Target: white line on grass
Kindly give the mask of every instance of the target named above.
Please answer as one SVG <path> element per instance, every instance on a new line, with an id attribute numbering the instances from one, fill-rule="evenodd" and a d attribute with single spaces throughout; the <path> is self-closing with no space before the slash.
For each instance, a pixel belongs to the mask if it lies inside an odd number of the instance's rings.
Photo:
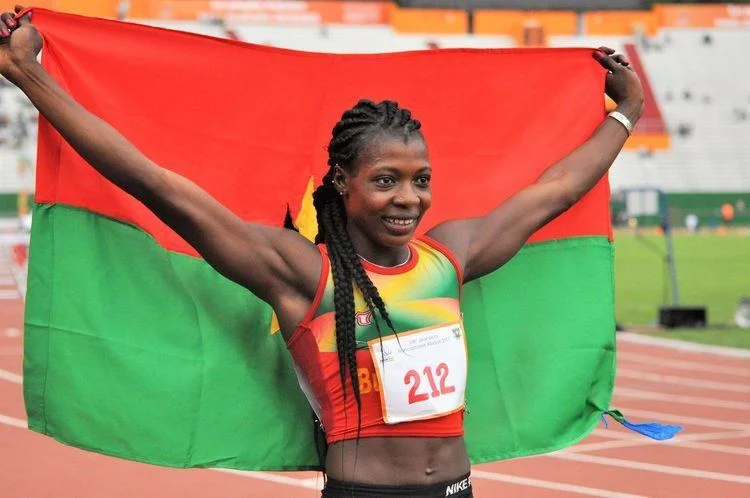
<path id="1" fill-rule="evenodd" d="M 656 382 L 663 384 L 678 385 L 699 389 L 716 390 L 731 392 L 750 393 L 750 385 L 744 384 L 710 381 L 700 379 L 643 372 L 635 370 L 618 368 L 616 373 L 619 377 Z"/>
<path id="2" fill-rule="evenodd" d="M 721 356 L 750 359 L 750 350 L 745 349 L 708 345 L 672 339 L 653 337 L 630 332 L 619 332 L 617 335 L 617 341 L 640 344 L 653 345 L 668 348 L 691 352 L 712 354 Z"/>
<path id="3" fill-rule="evenodd" d="M 750 403 L 744 402 L 726 400 L 693 396 L 687 396 L 667 394 L 666 393 L 619 387 L 615 387 L 615 395 L 623 397 L 662 401 L 720 408 L 739 410 L 750 410 Z"/>
<path id="4" fill-rule="evenodd" d="M 554 453 L 547 455 L 548 457 L 582 462 L 612 466 L 620 468 L 627 468 L 667 474 L 738 483 L 745 484 L 750 484 L 750 477 L 746 476 L 707 471 L 702 470 L 647 463 L 643 462 L 575 453 L 567 453 L 563 451 Z"/>
<path id="5" fill-rule="evenodd" d="M 18 384 L 22 384 L 23 378 L 22 376 L 2 369 L 0 369 L 0 379 L 9 381 Z"/>
<path id="6" fill-rule="evenodd" d="M 659 356 L 617 351 L 617 357 L 619 361 L 620 359 L 640 363 L 644 363 L 661 367 L 666 367 L 696 371 L 703 371 L 713 373 L 750 377 L 750 369 L 708 364 L 694 361 L 674 360 Z"/>
<path id="7" fill-rule="evenodd" d="M 546 489 L 556 490 L 604 498 L 645 498 L 640 495 L 636 495 L 595 488 L 554 482 L 528 478 L 479 470 L 472 470 L 471 475 L 473 479 L 483 479 Z"/>

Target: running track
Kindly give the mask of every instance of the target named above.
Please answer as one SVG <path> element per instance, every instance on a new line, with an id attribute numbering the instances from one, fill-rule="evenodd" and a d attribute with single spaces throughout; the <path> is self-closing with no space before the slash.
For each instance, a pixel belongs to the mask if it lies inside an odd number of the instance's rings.
<path id="1" fill-rule="evenodd" d="M 633 435 L 612 421 L 608 429 L 598 428 L 580 443 L 564 451 L 542 456 L 474 466 L 473 483 L 478 497 L 568 498 L 586 496 L 617 498 L 652 497 L 750 497 L 750 354 L 743 357 L 636 343 L 627 334 L 618 336 L 618 372 L 614 404 L 635 420 L 651 419 L 684 425 L 685 431 L 670 443 L 658 443 Z M 7 498 L 170 497 L 317 497 L 322 478 L 314 473 L 264 473 L 211 470 L 178 470 L 135 463 L 94 454 L 63 445 L 26 429 L 22 395 L 22 301 L 15 290 L 18 273 L 13 274 L 9 247 L 0 245 L 0 496 Z"/>

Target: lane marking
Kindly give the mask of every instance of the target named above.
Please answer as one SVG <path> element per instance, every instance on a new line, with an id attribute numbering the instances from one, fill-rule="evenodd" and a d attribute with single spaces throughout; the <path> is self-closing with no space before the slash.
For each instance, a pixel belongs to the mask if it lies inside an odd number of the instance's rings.
<path id="1" fill-rule="evenodd" d="M 693 396 L 674 395 L 666 393 L 619 387 L 615 387 L 614 392 L 616 396 L 641 399 L 665 401 L 670 402 L 721 408 L 739 410 L 750 410 L 750 403 L 743 402 Z"/>
<path id="2" fill-rule="evenodd" d="M 750 430 L 731 430 L 733 431 L 714 432 L 691 434 L 678 434 L 673 440 L 659 441 L 654 441 L 657 444 L 667 444 L 678 441 L 700 441 L 721 439 L 750 437 Z M 638 434 L 627 432 L 618 432 L 613 430 L 596 428 L 592 432 L 593 435 L 612 439 L 638 441 L 653 441 Z"/>
<path id="3" fill-rule="evenodd" d="M 617 467 L 635 469 L 667 474 L 738 483 L 743 484 L 750 484 L 750 477 L 738 475 L 707 471 L 695 469 L 662 465 L 636 461 L 605 457 L 574 453 L 557 452 L 547 455 L 548 457 L 575 461 L 586 463 L 591 463 Z"/>
<path id="4" fill-rule="evenodd" d="M 553 482 L 498 473 L 479 470 L 472 470 L 471 475 L 472 479 L 483 479 L 527 486 L 575 493 L 603 498 L 646 498 L 641 495 L 636 495 L 583 486 Z"/>
<path id="5" fill-rule="evenodd" d="M 236 469 L 211 468 L 207 470 L 236 475 L 244 477 L 256 479 L 297 487 L 320 490 L 317 484 L 313 483 L 308 479 L 302 479 L 289 477 L 263 472 L 234 470 Z M 24 429 L 28 429 L 26 420 L 10 417 L 0 414 L 0 423 Z"/>
<path id="6" fill-rule="evenodd" d="M 471 474 L 473 478 L 483 479 L 522 485 L 540 488 L 564 491 L 603 498 L 647 498 L 641 495 L 636 495 L 589 487 L 552 482 L 478 470 L 472 470 Z M 235 475 L 247 478 L 257 479 L 280 484 L 319 491 L 322 487 L 322 480 L 318 478 L 293 478 L 281 475 L 255 471 L 244 471 L 233 469 L 211 468 L 207 470 Z M 26 429 L 28 424 L 23 420 L 0 415 L 0 423 Z"/>
<path id="7" fill-rule="evenodd" d="M 617 351 L 617 358 L 640 363 L 644 363 L 652 365 L 663 366 L 679 369 L 684 369 L 694 371 L 703 371 L 713 373 L 750 377 L 750 369 L 735 367 L 730 367 L 718 365 L 714 365 L 697 362 L 681 360 L 674 360 L 663 357 L 634 353 Z"/>
<path id="8" fill-rule="evenodd" d="M 12 338 L 16 338 L 21 336 L 21 332 L 18 328 L 12 327 L 5 329 L 4 334 L 7 337 Z"/>
<path id="9" fill-rule="evenodd" d="M 627 415 L 633 415 L 643 419 L 658 420 L 664 420 L 684 424 L 688 424 L 730 430 L 736 430 L 741 431 L 750 430 L 750 424 L 724 421 L 679 415 L 674 414 L 647 410 L 633 409 L 625 407 L 624 410 Z"/>
<path id="10" fill-rule="evenodd" d="M 20 428 L 27 429 L 27 421 L 10 417 L 0 414 L 0 423 Z"/>
<path id="11" fill-rule="evenodd" d="M 640 334 L 629 332 L 617 332 L 617 341 L 631 343 L 660 346 L 662 347 L 697 353 L 706 353 L 720 356 L 750 359 L 750 350 L 746 349 L 707 345 L 685 341 L 671 339 L 652 337 Z"/>
<path id="12" fill-rule="evenodd" d="M 471 473 L 472 479 L 482 479 L 541 488 L 570 492 L 603 498 L 646 498 L 641 495 L 636 495 L 589 487 L 547 481 L 472 469 Z M 257 479 L 309 489 L 321 490 L 323 485 L 322 479 L 318 477 L 302 479 L 293 478 L 262 472 L 253 472 L 228 469 L 207 469 L 214 471 L 222 472 L 249 478 Z"/>
<path id="13" fill-rule="evenodd" d="M 308 489 L 320 490 L 323 488 L 314 483 L 310 482 L 310 480 L 306 478 L 301 479 L 297 478 L 288 477 L 280 475 L 257 471 L 245 471 L 233 469 L 211 468 L 206 470 L 208 470 L 235 475 L 243 477 L 267 481 L 270 482 Z"/>
<path id="14" fill-rule="evenodd" d="M 0 300 L 15 300 L 20 299 L 21 295 L 19 291 L 17 290 L 0 290 Z"/>
<path id="15" fill-rule="evenodd" d="M 626 378 L 656 382 L 663 384 L 680 385 L 698 389 L 717 390 L 731 392 L 750 393 L 750 385 L 724 382 L 710 381 L 693 378 L 643 372 L 624 368 L 617 368 L 617 376 Z"/>
<path id="16" fill-rule="evenodd" d="M 23 380 L 23 376 L 1 369 L 0 370 L 0 379 L 9 381 L 18 384 L 22 384 Z"/>
<path id="17" fill-rule="evenodd" d="M 746 437 L 750 436 L 750 431 L 733 431 L 731 432 L 709 433 L 695 434 L 682 436 L 678 435 L 673 440 L 661 441 L 656 441 L 641 437 L 635 439 L 631 437 L 625 438 L 621 438 L 615 437 L 616 441 L 609 441 L 576 445 L 561 451 L 568 453 L 575 453 L 620 448 L 659 445 L 677 446 L 700 450 L 704 450 L 725 453 L 750 456 L 750 448 L 745 448 L 733 446 L 699 442 L 699 441 L 716 440 Z"/>

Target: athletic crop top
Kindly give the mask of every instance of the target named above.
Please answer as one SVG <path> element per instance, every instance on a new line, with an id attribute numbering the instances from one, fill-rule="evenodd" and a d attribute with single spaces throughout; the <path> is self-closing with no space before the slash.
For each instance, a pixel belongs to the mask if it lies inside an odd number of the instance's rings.
<path id="1" fill-rule="evenodd" d="M 324 245 L 319 246 L 323 258 L 320 281 L 315 298 L 307 314 L 287 343 L 301 387 L 325 429 L 328 443 L 357 437 L 357 408 L 353 393 L 349 390 L 344 403 L 335 336 L 333 281 L 329 259 Z M 452 323 L 461 321 L 459 302 L 462 277 L 455 259 L 447 248 L 425 236 L 409 242 L 410 259 L 404 266 L 390 268 L 380 267 L 361 259 L 363 266 L 383 299 L 396 332 L 405 332 L 432 326 Z M 361 420 L 360 437 L 388 436 L 451 437 L 463 435 L 463 409 L 435 418 L 390 424 L 384 424 L 377 374 L 366 342 L 379 336 L 361 293 L 355 284 L 354 288 L 357 348 L 356 355 L 361 403 Z M 393 335 L 387 324 L 381 323 L 381 331 L 384 337 Z"/>

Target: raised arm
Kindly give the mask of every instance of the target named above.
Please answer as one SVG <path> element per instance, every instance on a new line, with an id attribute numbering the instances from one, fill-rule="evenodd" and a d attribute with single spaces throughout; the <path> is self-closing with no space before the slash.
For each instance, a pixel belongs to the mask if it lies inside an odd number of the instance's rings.
<path id="1" fill-rule="evenodd" d="M 22 90 L 43 116 L 82 157 L 106 178 L 140 201 L 198 251 L 209 264 L 226 277 L 238 283 L 273 305 L 283 305 L 291 298 L 302 303 L 313 298 L 319 276 L 321 262 L 319 253 L 314 245 L 295 232 L 286 229 L 246 223 L 191 181 L 157 165 L 150 160 L 107 123 L 87 111 L 57 85 L 36 60 L 42 44 L 41 36 L 26 17 L 14 21 L 12 14 L 5 13 L 0 16 L 0 73 Z"/>
<path id="2" fill-rule="evenodd" d="M 524 189 L 483 217 L 444 222 L 427 233 L 451 249 L 464 269 L 464 282 L 469 281 L 494 271 L 514 256 L 533 233 L 571 207 L 596 185 L 610 167 L 626 141 L 628 133 L 623 124 L 609 117 L 602 122 L 589 139 L 568 155 L 544 171 L 535 183 Z M 623 55 L 614 55 L 614 50 L 602 46 L 593 56 L 610 72 L 606 78 L 606 92 L 617 104 L 617 111 L 623 114 L 635 125 L 643 110 L 643 92 L 639 79 L 629 67 L 629 63 Z"/>

